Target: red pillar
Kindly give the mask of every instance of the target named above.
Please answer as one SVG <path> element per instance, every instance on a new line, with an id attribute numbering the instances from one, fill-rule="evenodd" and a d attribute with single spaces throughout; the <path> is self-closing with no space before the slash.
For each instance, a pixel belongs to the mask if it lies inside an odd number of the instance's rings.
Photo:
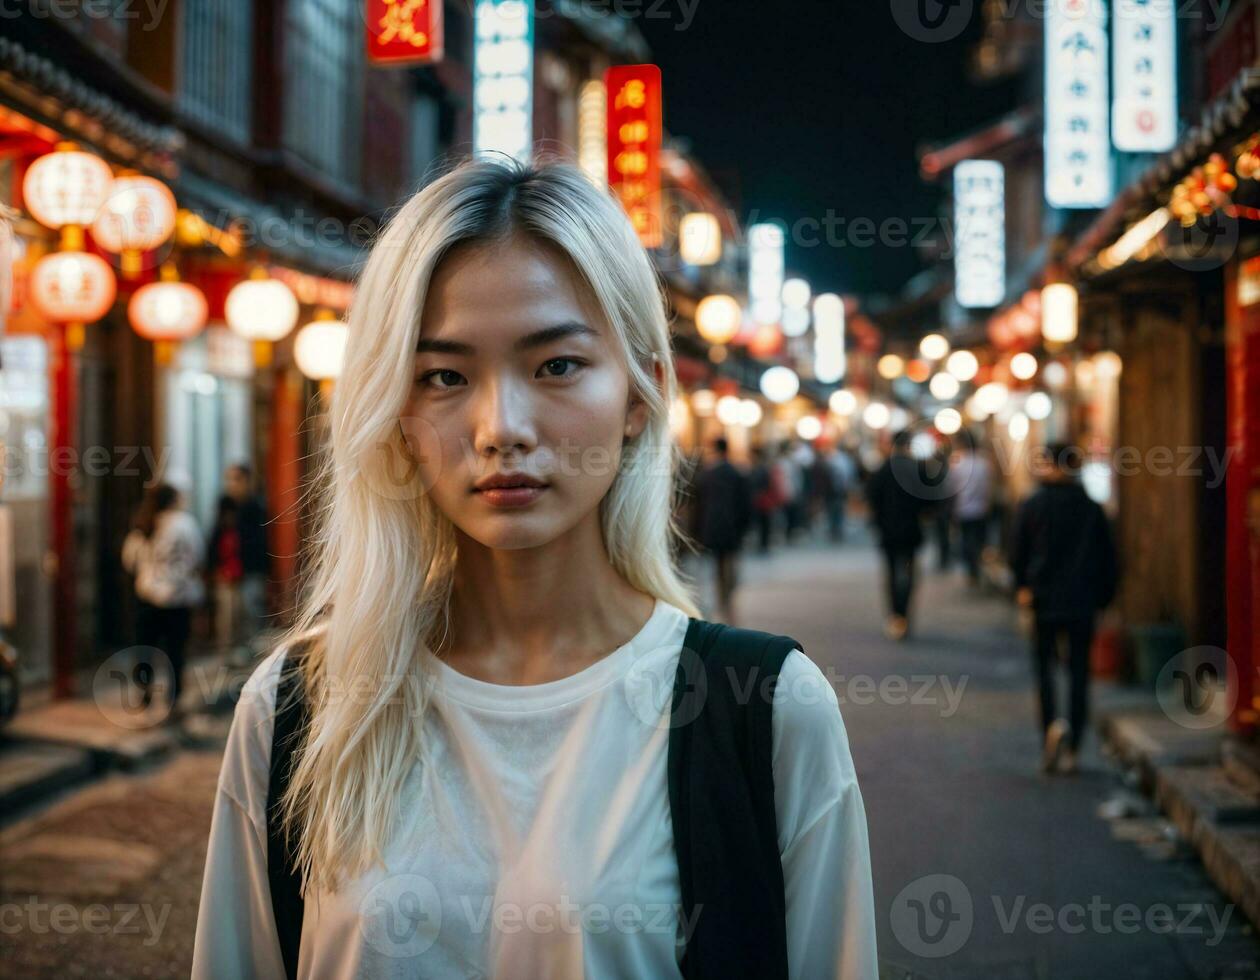
<path id="1" fill-rule="evenodd" d="M 1238 265 L 1227 266 L 1225 283 L 1226 293 L 1227 457 L 1229 461 L 1226 486 L 1227 529 L 1226 552 L 1226 603 L 1228 652 L 1237 671 L 1239 689 L 1230 721 L 1232 730 L 1241 733 L 1253 733 L 1258 719 L 1257 693 L 1260 667 L 1260 630 L 1256 630 L 1260 606 L 1260 303 L 1241 301 L 1255 295 L 1254 285 L 1260 282 L 1260 255 Z M 1240 278 L 1246 287 L 1240 300 Z"/>
<path id="2" fill-rule="evenodd" d="M 53 691 L 56 698 L 70 698 L 75 694 L 74 676 L 77 658 L 77 612 L 74 538 L 73 533 L 73 489 L 71 481 L 75 468 L 77 397 L 75 371 L 75 357 L 67 346 L 65 324 L 51 324 L 49 330 L 51 406 L 49 441 L 49 459 L 51 548 L 55 564 L 53 579 Z"/>
<path id="3" fill-rule="evenodd" d="M 287 621 L 293 612 L 300 540 L 301 427 L 303 420 L 302 385 L 287 369 L 277 369 L 274 373 L 269 441 L 267 484 L 267 499 L 272 512 L 268 515 L 270 532 L 268 544 L 273 556 L 272 573 L 276 591 L 277 607 L 283 621 Z"/>

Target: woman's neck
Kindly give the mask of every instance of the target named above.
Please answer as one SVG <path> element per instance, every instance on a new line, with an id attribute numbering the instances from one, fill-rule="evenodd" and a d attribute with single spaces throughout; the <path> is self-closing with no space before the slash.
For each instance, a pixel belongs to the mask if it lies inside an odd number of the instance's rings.
<path id="1" fill-rule="evenodd" d="M 479 679 L 502 684 L 535 684 L 570 676 L 626 643 L 641 629 L 653 611 L 656 599 L 632 587 L 610 564 L 596 515 L 544 547 L 514 550 L 490 550 L 461 534 L 453 587 L 450 636 L 438 653 L 450 666 Z"/>

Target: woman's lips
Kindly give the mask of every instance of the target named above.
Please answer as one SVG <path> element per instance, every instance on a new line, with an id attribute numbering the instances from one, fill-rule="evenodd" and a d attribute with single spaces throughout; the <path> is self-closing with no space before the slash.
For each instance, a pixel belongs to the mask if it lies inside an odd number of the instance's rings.
<path id="1" fill-rule="evenodd" d="M 489 505 L 498 508 L 516 508 L 526 506 L 534 502 L 548 488 L 544 486 L 516 486 L 514 487 L 500 487 L 477 490 L 476 493 Z"/>

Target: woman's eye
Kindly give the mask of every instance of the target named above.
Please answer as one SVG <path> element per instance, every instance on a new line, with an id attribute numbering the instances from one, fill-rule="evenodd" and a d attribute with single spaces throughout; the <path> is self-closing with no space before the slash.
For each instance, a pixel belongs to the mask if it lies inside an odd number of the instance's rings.
<path id="1" fill-rule="evenodd" d="M 549 377 L 564 377 L 573 374 L 578 368 L 582 366 L 582 362 L 572 358 L 554 358 L 544 363 L 540 371 Z M 574 370 L 567 370 L 570 366 Z"/>
<path id="2" fill-rule="evenodd" d="M 458 372 L 448 369 L 437 369 L 426 373 L 418 379 L 418 383 L 439 390 L 457 386 L 462 383 L 464 379 Z"/>

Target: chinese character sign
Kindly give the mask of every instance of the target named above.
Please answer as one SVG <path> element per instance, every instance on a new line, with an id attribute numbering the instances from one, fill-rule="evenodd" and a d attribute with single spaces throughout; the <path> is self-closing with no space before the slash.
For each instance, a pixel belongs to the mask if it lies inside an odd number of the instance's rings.
<path id="1" fill-rule="evenodd" d="M 968 160 L 958 163 L 954 173 L 955 232 L 955 298 L 963 308 L 988 308 L 1000 305 L 1005 295 L 1004 169 L 999 162 L 986 160 Z"/>
<path id="2" fill-rule="evenodd" d="M 1056 208 L 1103 208 L 1112 197 L 1112 168 L 1110 147 L 1106 12 L 1103 0 L 1048 0 L 1045 30 L 1045 192 L 1047 203 Z"/>
<path id="3" fill-rule="evenodd" d="M 533 5 L 525 0 L 478 0 L 475 7 L 474 86 L 474 151 L 477 155 L 498 151 L 521 161 L 529 160 L 532 141 L 533 113 Z"/>
<path id="4" fill-rule="evenodd" d="M 1114 68 L 1113 139 L 1116 149 L 1132 152 L 1161 152 L 1171 149 L 1175 143 L 1177 105 L 1176 82 L 1176 30 L 1174 0 L 1116 0 L 1113 9 L 1113 50 Z"/>
<path id="5" fill-rule="evenodd" d="M 376 64 L 408 64 L 437 62 L 443 58 L 443 29 L 441 0 L 365 0 L 365 19 L 367 27 L 367 48 L 369 61 Z"/>
<path id="6" fill-rule="evenodd" d="M 662 244 L 662 211 L 660 157 L 662 137 L 662 85 L 660 69 L 654 65 L 612 66 L 605 75 L 606 102 L 608 186 L 617 196 L 631 220 L 644 247 L 655 248 Z"/>

